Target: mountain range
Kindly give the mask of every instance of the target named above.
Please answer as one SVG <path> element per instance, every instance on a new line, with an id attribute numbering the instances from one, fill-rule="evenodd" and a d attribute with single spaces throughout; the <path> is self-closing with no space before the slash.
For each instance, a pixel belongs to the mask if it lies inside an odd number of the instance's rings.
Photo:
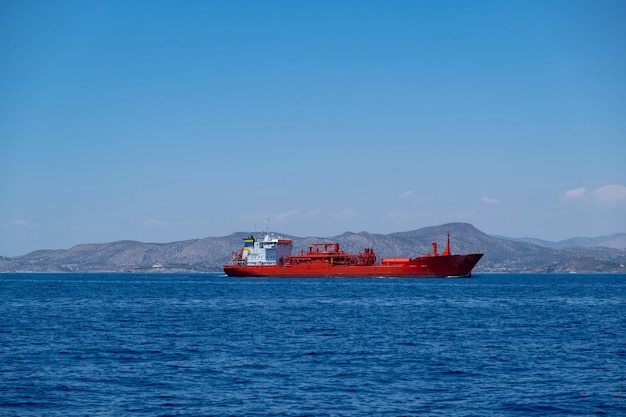
<path id="1" fill-rule="evenodd" d="M 517 238 L 513 238 L 502 236 L 492 236 L 495 237 L 520 242 L 531 243 L 540 246 L 557 249 L 573 247 L 603 247 L 619 249 L 626 249 L 626 233 L 617 233 L 593 238 L 587 237 L 576 237 L 554 242 L 529 237 Z"/>
<path id="2" fill-rule="evenodd" d="M 487 235 L 468 223 L 449 223 L 442 225 L 422 228 L 411 231 L 386 234 L 359 233 L 347 232 L 341 235 L 325 238 L 282 235 L 293 240 L 295 253 L 307 249 L 312 242 L 337 242 L 346 252 L 360 252 L 366 247 L 373 247 L 379 257 L 411 257 L 432 252 L 431 242 L 437 242 L 440 248 L 445 247 L 446 235 L 450 232 L 452 253 L 483 252 L 484 256 L 475 268 L 473 272 L 531 272 L 535 273 L 578 272 L 626 273 L 626 232 L 593 238 L 574 238 L 558 242 L 551 242 L 530 238 L 511 238 Z M 10 257 L 0 257 L 0 272 L 216 272 L 221 270 L 221 266 L 228 263 L 233 253 L 241 250 L 243 239 L 252 234 L 248 232 L 238 232 L 222 237 L 209 237 L 169 243 L 147 243 L 135 241 L 120 241 L 98 244 L 81 244 L 65 250 L 38 250 L 22 256 Z"/>

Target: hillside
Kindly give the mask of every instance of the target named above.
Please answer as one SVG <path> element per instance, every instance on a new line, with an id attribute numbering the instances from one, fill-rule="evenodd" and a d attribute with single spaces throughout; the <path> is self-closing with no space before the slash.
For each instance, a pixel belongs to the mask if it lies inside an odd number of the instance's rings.
<path id="1" fill-rule="evenodd" d="M 350 252 L 359 252 L 365 247 L 373 247 L 380 257 L 411 257 L 432 252 L 431 242 L 437 242 L 441 249 L 445 246 L 446 234 L 451 233 L 452 253 L 466 253 L 479 251 L 485 254 L 474 271 L 481 272 L 626 272 L 626 250 L 607 247 L 569 247 L 561 249 L 547 247 L 525 242 L 489 236 L 467 223 L 450 223 L 415 230 L 384 235 L 365 232 L 356 233 L 348 232 L 330 238 L 286 236 L 294 240 L 294 252 L 305 250 L 312 242 L 338 242 L 343 250 Z M 122 241 L 100 244 L 81 244 L 66 250 L 40 250 L 18 257 L 0 257 L 0 272 L 204 272 L 221 271 L 221 265 L 228 263 L 232 252 L 241 250 L 242 239 L 251 233 L 240 232 L 222 237 L 211 237 L 168 243 L 145 243 L 134 241 Z"/>
<path id="2" fill-rule="evenodd" d="M 494 237 L 513 241 L 531 243 L 536 245 L 555 249 L 559 249 L 577 247 L 603 247 L 617 249 L 626 249 L 626 233 L 617 233 L 613 234 L 607 235 L 592 238 L 588 237 L 576 237 L 556 242 L 527 237 L 519 238 L 513 238 L 501 236 L 494 236 Z"/>

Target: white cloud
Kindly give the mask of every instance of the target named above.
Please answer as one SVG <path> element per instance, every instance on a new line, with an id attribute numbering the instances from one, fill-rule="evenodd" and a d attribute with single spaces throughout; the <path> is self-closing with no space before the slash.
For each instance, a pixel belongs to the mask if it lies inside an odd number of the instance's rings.
<path id="1" fill-rule="evenodd" d="M 287 222 L 300 218 L 306 218 L 324 216 L 353 216 L 358 213 L 352 208 L 347 208 L 335 211 L 324 212 L 318 208 L 305 211 L 295 209 L 279 213 L 267 214 L 263 216 L 273 222 L 274 220 L 278 223 Z M 250 216 L 253 217 L 261 217 L 260 215 Z"/>
<path id="2" fill-rule="evenodd" d="M 266 219 L 270 221 L 270 227 L 288 224 L 295 224 L 303 222 L 324 219 L 342 217 L 351 217 L 359 214 L 353 209 L 349 208 L 333 211 L 324 211 L 319 208 L 314 208 L 307 210 L 302 210 L 296 209 L 280 212 L 261 212 L 242 216 L 242 223 L 247 223 L 254 222 L 255 226 L 263 224 L 265 228 Z"/>
<path id="3" fill-rule="evenodd" d="M 482 202 L 488 204 L 500 204 L 500 202 L 501 202 L 499 198 L 494 198 L 486 196 L 483 196 L 481 199 Z"/>
<path id="4" fill-rule="evenodd" d="M 410 190 L 406 190 L 408 191 L 404 191 L 399 197 L 403 199 L 408 198 L 414 195 L 414 192 Z"/>
<path id="5" fill-rule="evenodd" d="M 282 213 L 277 213 L 269 218 L 270 222 L 274 219 L 275 219 L 277 223 L 288 221 L 293 218 L 298 216 L 302 213 L 298 210 L 288 210 L 290 211 L 280 212 Z"/>
<path id="6" fill-rule="evenodd" d="M 402 218 L 406 217 L 406 213 L 402 211 L 390 211 L 392 212 L 388 212 L 388 217 L 393 218 Z"/>
<path id="7" fill-rule="evenodd" d="M 0 226 L 13 227 L 17 228 L 26 227 L 32 227 L 35 225 L 23 219 L 16 219 L 7 222 L 3 224 L 0 224 Z"/>
<path id="8" fill-rule="evenodd" d="M 592 199 L 596 202 L 602 204 L 615 204 L 626 203 L 626 186 L 613 184 L 611 184 L 600 187 L 592 192 Z"/>
<path id="9" fill-rule="evenodd" d="M 469 219 L 471 219 L 475 217 L 477 213 L 476 214 L 476 211 L 469 210 L 471 211 L 466 211 L 457 213 L 458 218 Z"/>
<path id="10" fill-rule="evenodd" d="M 613 205 L 626 203 L 626 185 L 609 184 L 600 187 L 588 193 L 585 187 L 581 187 L 574 189 L 565 192 L 561 200 L 561 203 L 577 201 L 583 201 L 594 204 L 603 205 Z"/>
<path id="11" fill-rule="evenodd" d="M 586 195 L 586 191 L 585 187 L 580 187 L 578 188 L 566 191 L 563 196 L 561 200 L 562 203 L 575 200 L 583 199 Z"/>
<path id="12" fill-rule="evenodd" d="M 154 228 L 159 227 L 163 227 L 168 225 L 168 224 L 157 219 L 149 219 L 143 222 L 143 224 L 144 227 Z"/>

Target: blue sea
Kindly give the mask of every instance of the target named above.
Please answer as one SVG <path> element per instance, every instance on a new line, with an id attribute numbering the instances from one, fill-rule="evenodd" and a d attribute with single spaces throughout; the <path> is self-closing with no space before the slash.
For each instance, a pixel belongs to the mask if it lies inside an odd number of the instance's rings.
<path id="1" fill-rule="evenodd" d="M 242 279 L 213 274 L 0 274 L 0 416 L 477 416 L 626 415 L 626 275 L 576 274 L 478 274 L 470 279 Z"/>

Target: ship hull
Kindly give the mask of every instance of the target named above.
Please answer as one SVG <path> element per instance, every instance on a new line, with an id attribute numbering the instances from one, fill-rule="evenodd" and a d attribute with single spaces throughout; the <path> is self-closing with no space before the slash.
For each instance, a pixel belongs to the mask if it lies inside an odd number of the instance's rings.
<path id="1" fill-rule="evenodd" d="M 358 278 L 367 277 L 422 278 L 471 277 L 472 269 L 484 254 L 478 253 L 476 254 L 440 256 L 427 256 L 411 259 L 407 262 L 395 264 L 377 264 L 364 266 L 354 265 L 334 265 L 328 262 L 321 261 L 295 265 L 224 265 L 224 272 L 231 277 L 265 277 L 288 278 L 306 277 L 310 278 L 343 277 Z"/>

